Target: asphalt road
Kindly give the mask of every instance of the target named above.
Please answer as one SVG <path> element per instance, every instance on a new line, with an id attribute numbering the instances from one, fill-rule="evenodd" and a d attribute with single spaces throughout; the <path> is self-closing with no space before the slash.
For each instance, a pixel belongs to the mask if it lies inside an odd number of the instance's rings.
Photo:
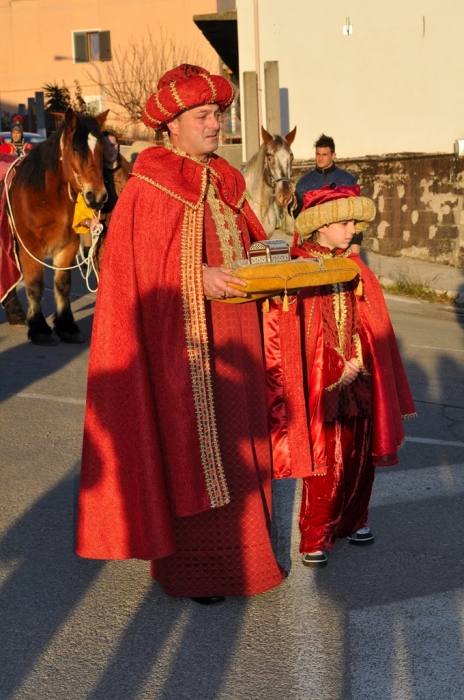
<path id="1" fill-rule="evenodd" d="M 171 600 L 150 580 L 147 562 L 98 562 L 81 560 L 73 555 L 74 503 L 82 434 L 88 344 L 42 348 L 27 343 L 25 329 L 10 328 L 0 311 L 0 700 L 438 700 L 464 699 L 464 518 L 464 317 L 445 307 L 388 297 L 389 305 L 420 415 L 406 424 L 407 438 L 399 468 L 378 470 L 369 521 L 376 536 L 376 545 L 363 550 L 340 540 L 331 554 L 328 568 L 313 573 L 299 562 L 297 520 L 299 489 L 295 480 L 275 484 L 274 540 L 279 560 L 290 569 L 290 576 L 277 590 L 249 599 L 229 599 L 221 606 L 205 609 L 187 600 Z M 85 337 L 89 339 L 95 298 L 76 283 L 73 307 Z M 52 292 L 47 288 L 46 311 L 52 312 Z"/>

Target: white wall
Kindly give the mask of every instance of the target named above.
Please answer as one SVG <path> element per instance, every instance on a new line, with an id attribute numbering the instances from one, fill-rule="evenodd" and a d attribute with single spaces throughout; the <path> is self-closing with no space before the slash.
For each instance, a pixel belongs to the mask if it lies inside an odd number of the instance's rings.
<path id="1" fill-rule="evenodd" d="M 464 139 L 464 0 L 385 0 L 381 2 L 362 0 L 331 0 L 327 2 L 307 0 L 237 0 L 240 61 L 241 72 L 255 70 L 258 51 L 262 85 L 264 61 L 279 60 L 280 86 L 289 90 L 290 128 L 297 124 L 298 132 L 293 148 L 296 158 L 312 158 L 314 141 L 323 132 L 335 138 L 338 158 L 401 152 L 453 152 L 454 139 Z M 348 15 L 354 34 L 345 37 L 342 30 Z M 258 29 L 255 21 L 258 13 Z"/>

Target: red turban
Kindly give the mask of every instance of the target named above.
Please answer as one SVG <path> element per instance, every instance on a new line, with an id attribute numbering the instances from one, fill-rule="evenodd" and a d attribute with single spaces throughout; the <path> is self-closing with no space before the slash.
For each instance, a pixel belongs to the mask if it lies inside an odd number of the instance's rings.
<path id="1" fill-rule="evenodd" d="M 303 210 L 313 206 L 316 206 L 328 201 L 332 201 L 339 198 L 356 197 L 360 197 L 360 188 L 358 185 L 350 186 L 340 186 L 326 185 L 318 189 L 305 192 L 303 196 Z"/>
<path id="2" fill-rule="evenodd" d="M 166 73 L 158 82 L 158 90 L 149 97 L 142 114 L 143 122 L 149 127 L 160 130 L 167 129 L 165 125 L 185 111 L 202 105 L 217 104 L 223 112 L 233 101 L 235 94 L 233 85 L 224 77 L 210 74 L 206 69 L 194 65 L 182 64 Z"/>
<path id="3" fill-rule="evenodd" d="M 304 205 L 303 210 L 297 218 L 295 224 L 295 231 L 304 238 L 308 238 L 321 227 L 337 222 L 354 220 L 357 233 L 362 232 L 375 217 L 376 209 L 374 202 L 366 197 L 360 196 L 360 189 L 358 185 L 352 186 L 343 186 L 327 185 L 319 189 L 306 192 L 303 198 Z"/>

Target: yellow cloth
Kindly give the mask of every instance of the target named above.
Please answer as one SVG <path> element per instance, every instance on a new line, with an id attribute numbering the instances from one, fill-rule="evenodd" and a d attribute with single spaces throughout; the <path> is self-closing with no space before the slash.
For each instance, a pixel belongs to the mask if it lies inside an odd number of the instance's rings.
<path id="1" fill-rule="evenodd" d="M 86 219 L 90 219 L 97 218 L 97 214 L 96 211 L 90 209 L 87 205 L 81 193 L 79 193 L 76 202 L 73 220 L 73 228 L 77 234 L 84 234 L 89 233 L 89 227 L 79 226 L 79 223 Z"/>

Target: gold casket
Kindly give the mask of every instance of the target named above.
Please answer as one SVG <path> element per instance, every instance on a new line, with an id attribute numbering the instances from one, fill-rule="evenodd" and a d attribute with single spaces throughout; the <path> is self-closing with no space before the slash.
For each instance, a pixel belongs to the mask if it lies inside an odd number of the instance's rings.
<path id="1" fill-rule="evenodd" d="M 310 286 L 316 286 L 346 282 L 355 278 L 360 271 L 356 263 L 348 258 L 309 259 L 303 258 L 291 260 L 290 255 L 290 248 L 285 241 L 277 239 L 255 243 L 250 247 L 247 260 L 242 261 L 231 273 L 247 283 L 247 287 L 230 283 L 230 286 L 247 293 L 247 297 L 230 297 L 218 300 L 227 303 L 244 303 L 262 298 L 296 293 L 299 289 Z"/>

